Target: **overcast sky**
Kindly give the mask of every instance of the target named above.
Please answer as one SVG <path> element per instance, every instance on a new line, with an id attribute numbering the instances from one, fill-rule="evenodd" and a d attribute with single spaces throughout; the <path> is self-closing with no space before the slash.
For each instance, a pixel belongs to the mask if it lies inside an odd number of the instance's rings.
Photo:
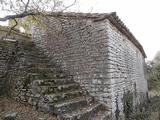
<path id="1" fill-rule="evenodd" d="M 118 15 L 125 24 L 130 30 L 136 38 L 137 38 L 144 48 L 145 51 L 147 55 L 147 59 L 150 60 L 155 56 L 156 52 L 160 50 L 160 4 L 160 0 L 77 0 L 77 4 L 73 7 L 72 6 L 72 11 L 76 11 L 77 12 L 81 11 L 82 12 L 95 12 L 102 13 L 117 12 Z M 74 1 L 72 0 L 66 0 L 68 4 L 70 1 L 70 3 Z M 0 13 L 1 16 L 3 14 L 1 13 Z"/>

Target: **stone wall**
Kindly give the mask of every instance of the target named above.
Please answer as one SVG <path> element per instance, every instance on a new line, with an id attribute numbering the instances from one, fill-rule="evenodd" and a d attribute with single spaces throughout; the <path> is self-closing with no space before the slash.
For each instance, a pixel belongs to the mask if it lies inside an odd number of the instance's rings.
<path id="1" fill-rule="evenodd" d="M 11 93 L 10 91 L 12 86 L 15 81 L 14 79 L 14 75 L 15 75 L 17 71 L 16 70 L 16 66 L 17 44 L 21 42 L 22 41 L 26 40 L 27 41 L 31 41 L 30 35 L 24 34 L 26 33 L 21 33 L 17 30 L 13 30 L 10 35 L 8 35 L 9 29 L 8 27 L 0 26 L 0 95 L 5 95 L 3 94 L 11 95 Z M 22 47 L 23 45 L 21 44 L 20 46 Z M 19 65 L 21 64 L 20 62 Z M 2 39 L 3 38 L 5 39 Z"/>
<path id="2" fill-rule="evenodd" d="M 6 81 L 8 77 L 8 73 L 10 69 L 11 65 L 10 64 L 15 51 L 15 42 L 9 41 L 0 41 L 0 95 L 4 94 L 6 87 L 7 81 Z"/>
<path id="3" fill-rule="evenodd" d="M 45 29 L 42 30 L 34 28 L 33 37 L 33 41 L 34 39 L 37 45 L 37 46 L 42 47 L 51 58 L 52 56 L 52 60 L 58 64 L 64 69 L 69 72 L 74 76 L 74 80 L 79 83 L 89 91 L 89 93 L 101 101 L 102 101 L 110 105 L 110 94 L 109 94 L 111 90 L 110 87 L 110 82 L 106 73 L 107 73 L 108 68 L 107 59 L 107 34 L 105 21 L 103 22 L 93 22 L 92 19 L 80 19 L 82 20 L 76 19 L 78 20 L 70 19 L 54 19 L 54 18 L 49 21 L 47 21 L 49 27 L 44 30 Z"/>
<path id="4" fill-rule="evenodd" d="M 46 21 L 48 27 L 44 28 L 40 28 L 36 26 L 33 26 L 33 39 L 39 47 L 43 48 L 47 55 L 51 57 L 53 61 L 60 65 L 64 69 L 69 72 L 74 76 L 74 80 L 79 83 L 89 91 L 89 93 L 99 100 L 107 105 L 110 110 L 114 113 L 116 109 L 115 98 L 118 97 L 118 102 L 119 108 L 122 112 L 122 99 L 124 92 L 128 90 L 132 91 L 136 91 L 140 94 L 143 93 L 143 96 L 147 91 L 147 82 L 144 75 L 144 67 L 143 69 L 144 61 L 144 54 L 140 53 L 143 52 L 125 35 L 116 28 L 108 19 L 98 20 L 94 20 L 94 18 L 85 17 L 81 18 L 73 18 L 64 16 L 66 18 L 51 18 Z M 136 97 L 137 101 L 140 101 L 139 97 Z"/>
<path id="5" fill-rule="evenodd" d="M 144 68 L 145 60 L 144 62 L 144 57 L 137 47 L 125 36 L 114 26 L 109 22 L 108 21 L 107 30 L 109 39 L 108 40 L 108 55 L 109 63 L 108 65 L 110 69 L 109 72 L 108 76 L 110 76 L 111 82 L 111 86 L 112 90 L 111 95 L 112 93 L 112 108 L 114 112 L 116 108 L 116 106 L 115 101 L 117 96 L 119 100 L 119 103 L 122 103 L 123 94 L 129 90 L 133 92 L 133 93 L 137 92 L 136 101 L 134 102 L 138 103 L 145 97 L 148 90 L 147 85 L 147 81 L 145 78 Z M 123 109 L 123 105 L 121 104 L 119 104 L 119 108 L 120 110 Z"/>

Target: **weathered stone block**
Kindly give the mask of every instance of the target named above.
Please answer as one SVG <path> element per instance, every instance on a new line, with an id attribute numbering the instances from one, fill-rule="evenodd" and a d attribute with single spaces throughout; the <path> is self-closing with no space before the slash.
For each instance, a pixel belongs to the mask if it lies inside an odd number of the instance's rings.
<path id="1" fill-rule="evenodd" d="M 4 119 L 5 120 L 16 120 L 17 114 L 17 112 L 13 112 L 5 114 Z"/>

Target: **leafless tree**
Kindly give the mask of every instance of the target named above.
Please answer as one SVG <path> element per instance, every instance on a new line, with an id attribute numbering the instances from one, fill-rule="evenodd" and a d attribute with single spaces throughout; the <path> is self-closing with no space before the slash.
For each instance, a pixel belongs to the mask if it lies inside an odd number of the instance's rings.
<path id="1" fill-rule="evenodd" d="M 76 2 L 76 0 L 74 0 L 72 4 L 67 6 L 66 7 L 63 3 L 63 0 L 0 0 L 0 11 L 6 13 L 4 14 L 8 14 L 4 17 L 1 17 L 0 20 L 1 21 L 13 20 L 14 22 L 14 23 L 10 29 L 8 33 L 9 34 L 18 24 L 17 18 L 18 19 L 19 19 L 23 18 L 27 16 L 31 16 L 32 18 L 36 20 L 38 17 L 47 16 L 47 14 L 52 12 L 53 14 L 51 15 L 57 17 L 57 13 L 60 13 L 64 11 L 75 4 Z"/>
<path id="2" fill-rule="evenodd" d="M 156 65 L 160 64 L 160 51 L 158 51 L 155 56 L 153 60 L 155 64 L 158 64 Z"/>

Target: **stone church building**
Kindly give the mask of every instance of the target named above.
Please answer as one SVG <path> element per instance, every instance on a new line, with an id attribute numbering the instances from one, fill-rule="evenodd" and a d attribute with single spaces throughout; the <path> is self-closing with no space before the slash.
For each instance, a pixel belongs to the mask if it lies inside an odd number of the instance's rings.
<path id="1" fill-rule="evenodd" d="M 102 120 L 102 114 L 114 114 L 117 109 L 122 112 L 123 110 L 123 95 L 129 91 L 133 93 L 134 105 L 138 104 L 146 99 L 147 93 L 148 92 L 147 81 L 145 77 L 145 67 L 144 69 L 146 55 L 141 45 L 138 41 L 115 13 L 94 14 L 88 13 L 57 13 L 56 15 L 51 13 L 49 16 L 41 20 L 44 21 L 45 25 L 32 24 L 31 29 L 32 37 L 17 35 L 21 36 L 15 44 L 12 40 L 11 48 L 2 48 L 5 46 L 0 44 L 0 60 L 9 66 L 7 68 L 3 67 L 7 71 L 5 75 L 12 76 L 6 79 L 10 81 L 6 83 L 14 83 L 15 87 L 11 86 L 15 91 L 14 97 L 16 100 L 26 102 L 32 105 L 36 106 L 36 108 L 51 112 L 57 115 L 59 115 L 62 120 Z M 2 84 L 5 78 L 3 72 L 0 72 L 0 79 Z M 101 108 L 102 106 L 107 109 L 104 113 Z M 8 61 L 8 57 L 12 61 L 14 55 L 14 62 L 9 62 Z M 9 49 L 15 52 L 5 52 Z M 10 49 L 14 47 L 17 50 Z M 0 89 L 3 89 L 0 83 Z M 7 56 L 7 60 L 3 58 Z M 79 112 L 75 112 L 78 108 Z M 0 71 L 4 71 L 1 68 Z M 100 113 L 100 115 L 95 113 Z"/>
<path id="2" fill-rule="evenodd" d="M 34 26 L 33 31 L 33 39 L 37 45 L 44 49 L 45 52 L 55 61 L 62 66 L 62 68 L 70 72 L 74 77 L 75 82 L 78 82 L 83 87 L 89 91 L 89 93 L 100 101 L 104 103 L 114 112 L 116 107 L 115 100 L 116 96 L 122 98 L 124 91 L 130 90 L 133 91 L 137 91 L 141 97 L 146 95 L 147 91 L 147 81 L 145 78 L 145 73 L 144 66 L 146 55 L 141 45 L 138 41 L 124 24 L 115 13 L 105 14 L 66 13 L 65 13 L 59 14 L 57 18 L 51 17 L 46 20 L 47 28 L 45 29 Z M 123 106 L 119 105 L 120 109 Z M 119 99 L 121 104 L 121 99 Z"/>

